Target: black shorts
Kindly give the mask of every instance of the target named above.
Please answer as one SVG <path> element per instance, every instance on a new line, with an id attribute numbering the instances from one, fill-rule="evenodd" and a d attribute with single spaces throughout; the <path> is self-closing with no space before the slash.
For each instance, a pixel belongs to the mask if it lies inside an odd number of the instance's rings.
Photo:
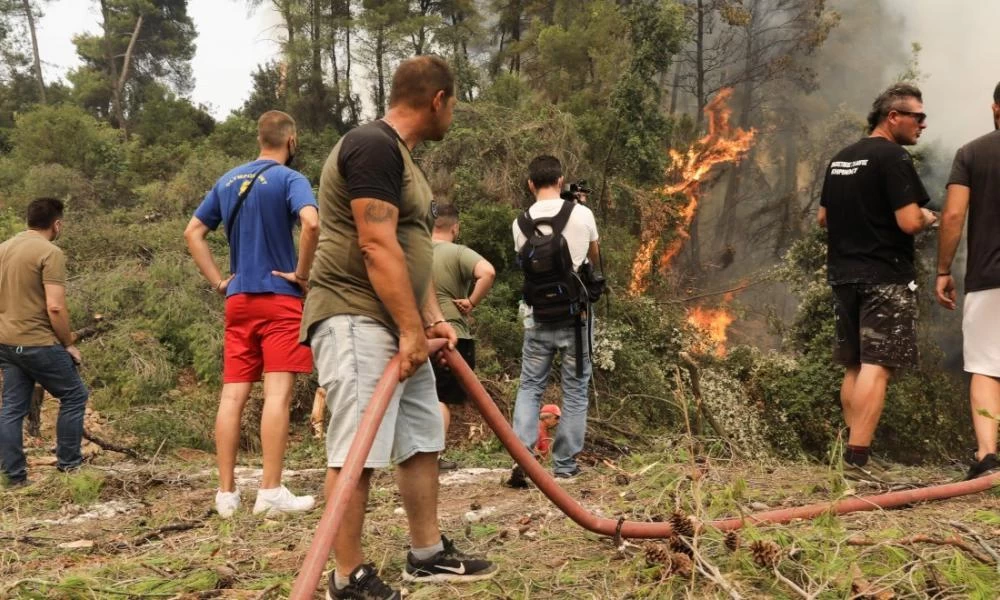
<path id="1" fill-rule="evenodd" d="M 434 363 L 434 369 L 438 398 L 440 402 L 451 405 L 457 405 L 465 403 L 467 399 L 466 393 L 450 370 L 446 367 Z M 475 339 L 459 338 L 456 349 L 473 371 L 476 365 L 475 356 Z"/>
<path id="2" fill-rule="evenodd" d="M 918 312 L 916 292 L 906 284 L 844 284 L 832 286 L 834 302 L 836 341 L 834 351 L 834 361 L 846 366 L 856 366 L 862 363 L 873 364 L 892 368 L 915 366 L 918 360 L 916 325 Z"/>

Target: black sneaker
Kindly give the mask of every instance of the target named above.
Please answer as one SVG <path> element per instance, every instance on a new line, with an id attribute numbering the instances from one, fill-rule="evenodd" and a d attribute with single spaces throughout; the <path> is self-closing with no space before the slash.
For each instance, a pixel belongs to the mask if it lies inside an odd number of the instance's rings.
<path id="1" fill-rule="evenodd" d="M 506 486 L 516 489 L 527 489 L 529 486 L 526 476 L 523 470 L 519 465 L 515 465 L 512 469 L 510 477 L 505 483 Z"/>
<path id="2" fill-rule="evenodd" d="M 1000 461 L 996 454 L 990 453 L 983 457 L 983 459 L 972 463 L 965 480 L 970 480 L 985 476 L 1000 471 Z"/>
<path id="3" fill-rule="evenodd" d="M 442 535 L 443 550 L 426 560 L 416 560 L 412 553 L 408 553 L 406 566 L 403 572 L 403 580 L 411 582 L 469 582 L 485 580 L 494 576 L 498 569 L 496 565 L 486 560 L 467 556 L 456 549 L 452 542 Z"/>
<path id="4" fill-rule="evenodd" d="M 373 564 L 362 564 L 351 573 L 349 585 L 342 589 L 336 589 L 334 571 L 330 572 L 327 592 L 326 596 L 327 600 L 349 599 L 354 600 L 401 600 L 402 597 L 399 592 L 392 589 L 381 580 L 376 572 Z"/>
<path id="5" fill-rule="evenodd" d="M 560 479 L 567 480 L 571 480 L 582 474 L 582 469 L 577 465 L 574 469 L 568 472 L 557 472 L 553 474 L 555 478 Z"/>
<path id="6" fill-rule="evenodd" d="M 14 479 L 5 478 L 6 482 L 3 488 L 12 490 L 25 487 L 30 485 L 30 481 L 26 478 Z"/>

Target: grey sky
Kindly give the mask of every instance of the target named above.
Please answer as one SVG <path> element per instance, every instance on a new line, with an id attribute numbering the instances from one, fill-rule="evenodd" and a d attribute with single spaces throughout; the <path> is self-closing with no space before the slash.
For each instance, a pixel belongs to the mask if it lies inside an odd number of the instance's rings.
<path id="1" fill-rule="evenodd" d="M 254 15 L 250 15 L 243 0 L 189 0 L 188 9 L 198 31 L 197 50 L 192 65 L 195 78 L 195 88 L 191 96 L 193 102 L 205 104 L 216 118 L 225 118 L 231 110 L 238 108 L 249 93 L 251 82 L 250 76 L 257 64 L 268 61 L 278 50 L 274 25 L 278 22 L 267 9 L 258 9 Z M 64 76 L 67 71 L 80 64 L 71 37 L 84 31 L 97 32 L 100 26 L 98 3 L 90 0 L 57 0 L 44 6 L 45 15 L 38 25 L 39 44 L 46 80 Z"/>

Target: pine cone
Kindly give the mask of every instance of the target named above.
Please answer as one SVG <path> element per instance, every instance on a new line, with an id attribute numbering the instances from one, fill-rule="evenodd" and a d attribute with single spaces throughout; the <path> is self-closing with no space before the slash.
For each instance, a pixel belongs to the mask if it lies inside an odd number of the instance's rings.
<path id="1" fill-rule="evenodd" d="M 739 534 L 735 531 L 730 531 L 726 533 L 724 542 L 725 546 L 729 551 L 733 552 L 737 551 L 740 546 L 740 539 Z"/>
<path id="2" fill-rule="evenodd" d="M 651 566 L 660 565 L 670 565 L 670 551 L 668 547 L 663 544 L 649 542 L 651 543 L 645 543 L 644 548 L 647 564 Z"/>
<path id="3" fill-rule="evenodd" d="M 673 527 L 673 530 L 675 534 L 687 537 L 694 537 L 696 529 L 696 523 L 693 517 L 691 517 L 679 511 L 675 511 L 671 517 L 670 521 Z"/>
<path id="4" fill-rule="evenodd" d="M 670 539 L 669 546 L 671 551 L 675 553 L 680 553 L 690 557 L 693 557 L 693 549 L 684 540 L 674 537 Z"/>
<path id="5" fill-rule="evenodd" d="M 675 552 L 670 555 L 671 566 L 669 574 L 687 578 L 691 576 L 693 569 L 693 560 L 686 554 L 679 553 Z"/>
<path id="6" fill-rule="evenodd" d="M 749 547 L 754 559 L 755 563 L 762 567 L 772 567 L 778 564 L 780 560 L 782 551 L 780 546 L 771 540 L 757 540 L 751 543 Z"/>

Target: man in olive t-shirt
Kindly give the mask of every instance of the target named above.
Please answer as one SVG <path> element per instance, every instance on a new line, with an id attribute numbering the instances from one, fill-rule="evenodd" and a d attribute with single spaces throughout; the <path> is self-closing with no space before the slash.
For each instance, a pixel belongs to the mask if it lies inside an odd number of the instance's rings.
<path id="1" fill-rule="evenodd" d="M 496 565 L 464 555 L 440 532 L 438 521 L 438 455 L 445 441 L 428 352 L 428 339 L 444 338 L 453 349 L 457 339 L 452 326 L 444 319 L 432 288 L 432 189 L 409 152 L 423 140 L 441 140 L 450 126 L 455 103 L 454 78 L 444 59 L 427 55 L 404 60 L 394 73 L 386 117 L 351 130 L 337 142 L 324 165 L 319 189 L 320 237 L 310 275 L 300 340 L 311 345 L 321 385 L 326 389 L 330 418 L 328 427 L 326 497 L 330 498 L 364 413 L 383 371 L 398 352 L 400 379 L 369 452 L 361 478 L 348 499 L 342 524 L 332 545 L 336 566 L 330 577 L 326 597 L 396 599 L 401 596 L 381 581 L 373 565 L 365 563 L 361 539 L 372 469 L 396 465 L 397 482 L 407 516 L 411 545 L 402 576 L 409 581 L 474 581 L 491 577 L 496 571 Z"/>
<path id="2" fill-rule="evenodd" d="M 88 392 L 77 371 L 82 356 L 73 343 L 65 294 L 66 276 L 65 257 L 61 249 L 53 244 L 62 231 L 63 203 L 57 199 L 39 198 L 30 203 L 27 212 L 27 230 L 0 244 L 0 368 L 3 374 L 3 402 L 0 408 L 0 465 L 10 485 L 27 484 L 26 462 L 23 449 L 23 419 L 28 414 L 35 384 L 39 384 L 61 402 L 57 423 L 57 468 L 62 471 L 74 469 L 82 463 L 81 445 L 84 415 Z"/>
<path id="3" fill-rule="evenodd" d="M 434 204 L 435 223 L 433 234 L 433 279 L 439 305 L 445 318 L 455 330 L 458 340 L 456 348 L 471 369 L 475 369 L 475 341 L 469 328 L 468 317 L 474 308 L 480 304 L 492 287 L 495 277 L 495 270 L 491 263 L 469 247 L 455 243 L 460 230 L 458 209 L 452 204 Z M 435 364 L 436 385 L 446 436 L 450 426 L 451 416 L 449 405 L 461 406 L 466 400 L 466 394 L 448 368 Z M 454 462 L 440 460 L 441 469 L 457 467 Z"/>

